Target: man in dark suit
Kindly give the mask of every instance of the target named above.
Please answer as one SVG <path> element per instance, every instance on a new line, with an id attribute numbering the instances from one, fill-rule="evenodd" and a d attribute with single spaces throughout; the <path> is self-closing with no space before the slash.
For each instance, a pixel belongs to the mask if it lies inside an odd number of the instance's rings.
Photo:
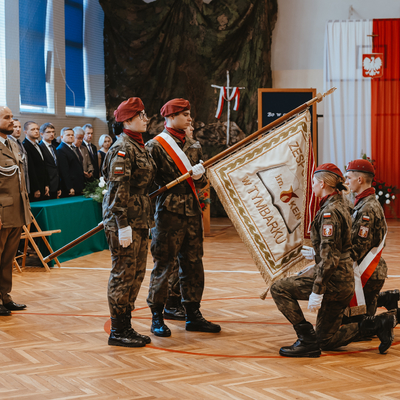
<path id="1" fill-rule="evenodd" d="M 25 185 L 24 174 L 19 172 L 23 167 L 23 161 L 21 156 L 21 152 L 16 143 L 7 137 L 13 132 L 13 116 L 11 111 L 8 107 L 0 105 L 0 219 L 0 303 L 0 316 L 6 316 L 11 314 L 11 311 L 24 309 L 27 305 L 15 303 L 12 299 L 10 293 L 12 289 L 12 271 L 13 261 L 17 251 L 23 225 L 28 225 L 31 221 L 29 206 L 28 196 Z"/>
<path id="2" fill-rule="evenodd" d="M 49 178 L 43 154 L 38 144 L 38 139 L 40 138 L 39 127 L 34 121 L 29 121 L 24 124 L 25 139 L 23 142 L 23 146 L 24 146 L 28 156 L 28 170 L 30 185 L 30 196 L 30 202 L 47 199 L 49 195 Z"/>
<path id="3" fill-rule="evenodd" d="M 61 188 L 63 197 L 78 195 L 81 195 L 84 187 L 84 175 L 83 166 L 72 146 L 74 142 L 74 132 L 72 128 L 64 127 L 61 131 L 62 143 L 57 148 L 57 158 L 59 162 L 59 172 L 61 179 Z"/>
<path id="4" fill-rule="evenodd" d="M 97 151 L 97 147 L 93 144 L 92 143 L 94 132 L 93 128 L 91 124 L 86 124 L 81 128 L 83 129 L 85 133 L 84 138 L 82 145 L 88 149 L 88 152 L 90 157 L 91 163 L 94 169 L 93 174 L 93 178 L 95 179 L 99 179 L 99 165 Z"/>
<path id="5" fill-rule="evenodd" d="M 40 133 L 42 140 L 39 144 L 43 154 L 45 161 L 47 170 L 49 177 L 49 199 L 55 199 L 61 196 L 60 181 L 58 166 L 58 162 L 56 152 L 56 147 L 52 144 L 55 134 L 55 130 L 54 126 L 50 123 L 46 123 L 40 126 Z"/>

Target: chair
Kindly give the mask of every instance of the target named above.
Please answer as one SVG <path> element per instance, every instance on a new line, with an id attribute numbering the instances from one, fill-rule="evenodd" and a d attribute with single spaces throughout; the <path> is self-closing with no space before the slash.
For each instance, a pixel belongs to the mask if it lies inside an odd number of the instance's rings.
<path id="1" fill-rule="evenodd" d="M 33 215 L 31 214 L 32 221 L 38 232 L 30 232 L 31 223 L 27 226 L 23 225 L 23 232 L 21 235 L 21 239 L 25 239 L 24 251 L 22 255 L 16 256 L 14 259 L 13 264 L 19 272 L 23 272 L 21 268 L 16 260 L 22 257 L 22 268 L 25 267 L 27 251 L 29 241 L 32 247 L 38 256 L 46 270 L 46 271 L 50 272 L 50 269 L 48 265 L 45 261 L 37 245 L 34 240 L 34 238 L 41 237 L 51 254 L 53 251 L 47 239 L 47 236 L 50 236 L 54 233 L 58 233 L 62 231 L 60 229 L 54 230 L 42 231 Z M 54 259 L 60 269 L 61 266 L 57 258 Z"/>

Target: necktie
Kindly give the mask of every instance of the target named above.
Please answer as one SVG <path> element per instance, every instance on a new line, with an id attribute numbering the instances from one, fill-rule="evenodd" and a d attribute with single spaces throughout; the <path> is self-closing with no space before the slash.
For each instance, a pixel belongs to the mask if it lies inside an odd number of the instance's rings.
<path id="1" fill-rule="evenodd" d="M 75 150 L 79 160 L 82 165 L 83 165 L 83 158 L 81 153 L 79 149 L 80 148 L 75 147 Z"/>
<path id="2" fill-rule="evenodd" d="M 91 146 L 91 143 L 88 143 L 87 147 L 89 151 L 91 158 L 93 158 L 93 154 Z"/>
<path id="3" fill-rule="evenodd" d="M 8 139 L 6 139 L 4 143 L 5 146 L 12 152 L 11 144 L 10 143 Z"/>
<path id="4" fill-rule="evenodd" d="M 40 155 L 42 159 L 43 160 L 44 160 L 43 155 L 40 149 L 40 148 L 36 142 L 34 144 L 35 149 L 37 150 Z"/>
<path id="5" fill-rule="evenodd" d="M 56 165 L 57 165 L 57 161 L 55 153 L 52 145 L 49 146 L 49 147 L 53 157 L 55 164 Z"/>

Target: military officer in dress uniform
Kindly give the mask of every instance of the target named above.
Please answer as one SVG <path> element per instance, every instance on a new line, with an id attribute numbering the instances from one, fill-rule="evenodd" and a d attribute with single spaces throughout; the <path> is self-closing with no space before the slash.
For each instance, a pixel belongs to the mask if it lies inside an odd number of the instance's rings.
<path id="1" fill-rule="evenodd" d="M 12 287 L 12 272 L 13 260 L 16 254 L 20 240 L 21 233 L 23 225 L 27 225 L 31 223 L 28 195 L 25 184 L 23 162 L 21 151 L 16 143 L 6 136 L 13 133 L 14 122 L 11 110 L 5 106 L 0 106 L 0 293 L 2 304 L 0 304 L 0 316 L 10 315 L 11 311 L 24 309 L 27 306 L 23 304 L 18 304 L 13 301 L 10 294 Z"/>
<path id="2" fill-rule="evenodd" d="M 282 279 L 273 284 L 271 288 L 271 294 L 278 308 L 293 325 L 298 337 L 297 341 L 291 346 L 280 348 L 280 355 L 290 357 L 318 357 L 322 350 L 332 350 L 345 345 L 365 334 L 374 332 L 382 340 L 379 349 L 381 353 L 385 352 L 390 346 L 393 340 L 393 329 L 395 318 L 393 314 L 382 315 L 368 319 L 364 318 L 360 323 L 353 323 L 341 326 L 343 315 L 345 310 L 353 296 L 354 290 L 354 281 L 351 236 L 351 227 L 352 223 L 349 209 L 342 196 L 342 192 L 349 192 L 348 188 L 344 185 L 345 180 L 339 168 L 333 164 L 327 163 L 320 166 L 315 170 L 313 181 L 313 191 L 320 200 L 320 209 L 316 215 L 312 224 L 311 233 L 312 248 L 305 248 L 302 252 L 308 259 L 310 253 L 317 264 L 296 276 Z M 307 322 L 297 300 L 309 300 L 308 309 L 318 313 L 315 332 L 311 323 Z"/>
<path id="3" fill-rule="evenodd" d="M 129 347 L 141 347 L 151 342 L 150 337 L 137 333 L 131 326 L 131 312 L 134 308 L 136 299 L 145 274 L 148 248 L 149 229 L 153 223 L 153 215 L 151 202 L 148 193 L 154 179 L 156 171 L 156 166 L 149 153 L 145 148 L 142 135 L 146 130 L 148 120 L 145 112 L 143 103 L 140 98 L 134 97 L 121 103 L 114 113 L 115 119 L 114 130 L 119 136 L 117 141 L 109 150 L 105 158 L 103 169 L 103 175 L 107 184 L 107 192 L 104 197 L 103 204 L 103 218 L 105 230 L 111 253 L 112 265 L 108 287 L 108 300 L 111 317 L 111 331 L 108 343 L 110 345 Z"/>
<path id="4" fill-rule="evenodd" d="M 182 175 L 184 171 L 192 169 L 193 173 L 191 178 L 175 186 L 158 196 L 156 201 L 155 226 L 152 230 L 151 252 L 155 263 L 151 275 L 149 291 L 147 301 L 152 313 L 152 322 L 151 331 L 157 336 L 170 336 L 172 331 L 164 324 L 163 311 L 168 296 L 168 278 L 178 256 L 179 260 L 179 277 L 181 289 L 182 300 L 186 313 L 186 330 L 190 331 L 213 332 L 220 332 L 221 327 L 204 319 L 200 311 L 200 307 L 204 286 L 204 272 L 202 260 L 203 252 L 203 234 L 201 208 L 195 193 L 196 187 L 201 188 L 205 186 L 207 182 L 204 168 L 201 164 L 202 152 L 200 144 L 186 135 L 184 130 L 191 124 L 190 107 L 190 102 L 184 99 L 175 99 L 166 103 L 161 110 L 161 114 L 165 119 L 165 128 L 162 133 L 146 143 L 146 147 L 149 151 L 157 165 L 156 183 L 162 187 Z"/>

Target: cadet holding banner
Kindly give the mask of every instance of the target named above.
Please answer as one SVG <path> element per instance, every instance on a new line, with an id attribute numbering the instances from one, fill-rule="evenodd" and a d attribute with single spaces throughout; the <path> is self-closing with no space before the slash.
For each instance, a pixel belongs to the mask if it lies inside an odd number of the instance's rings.
<path id="1" fill-rule="evenodd" d="M 344 184 L 345 180 L 339 168 L 333 164 L 320 165 L 314 172 L 313 185 L 313 191 L 320 200 L 320 208 L 313 221 L 311 231 L 312 248 L 307 248 L 302 252 L 306 258 L 315 259 L 316 265 L 295 276 L 278 280 L 271 288 L 271 294 L 278 308 L 293 325 L 298 337 L 297 341 L 291 346 L 280 348 L 280 355 L 290 357 L 319 357 L 321 350 L 333 350 L 369 334 L 377 334 L 381 342 L 379 350 L 382 354 L 388 349 L 393 341 L 393 328 L 396 323 L 396 317 L 391 313 L 382 314 L 376 317 L 364 317 L 360 323 L 352 323 L 341 326 L 344 312 L 354 293 L 353 259 L 350 257 L 352 248 L 351 239 L 351 216 L 342 196 L 342 192 L 348 192 L 348 188 Z M 308 309 L 318 313 L 315 332 L 311 323 L 305 320 L 303 313 L 297 300 L 309 300 Z"/>
<path id="2" fill-rule="evenodd" d="M 190 103 L 184 99 L 175 99 L 166 103 L 161 110 L 161 114 L 166 120 L 164 131 L 153 139 L 146 143 L 146 147 L 152 156 L 157 166 L 156 183 L 161 187 L 176 179 L 188 171 L 193 170 L 192 177 L 168 190 L 157 197 L 155 219 L 156 226 L 152 230 L 151 252 L 155 263 L 151 274 L 149 292 L 147 301 L 152 313 L 152 321 L 151 332 L 158 336 L 171 336 L 171 331 L 165 324 L 163 318 L 163 310 L 168 296 L 168 278 L 178 256 L 179 258 L 179 276 L 183 303 L 186 313 L 186 330 L 190 331 L 213 332 L 219 332 L 221 327 L 204 319 L 199 309 L 204 287 L 204 272 L 202 260 L 203 252 L 203 234 L 201 209 L 196 192 L 196 187 L 201 188 L 208 184 L 204 174 L 205 170 L 201 163 L 202 153 L 200 143 L 186 136 L 184 130 L 191 124 Z"/>

